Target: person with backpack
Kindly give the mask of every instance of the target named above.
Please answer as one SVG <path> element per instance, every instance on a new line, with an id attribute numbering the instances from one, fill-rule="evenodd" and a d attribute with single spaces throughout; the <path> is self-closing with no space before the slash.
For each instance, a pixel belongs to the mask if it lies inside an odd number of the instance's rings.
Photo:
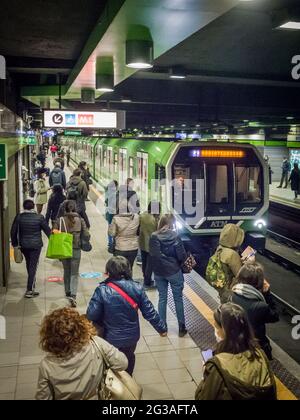
<path id="1" fill-rule="evenodd" d="M 184 278 L 182 270 L 182 266 L 187 258 L 187 254 L 180 238 L 174 229 L 175 223 L 175 217 L 172 215 L 163 215 L 158 224 L 158 230 L 152 234 L 150 239 L 149 248 L 154 276 L 159 295 L 158 312 L 165 323 L 166 321 L 168 294 L 168 288 L 170 284 L 174 300 L 179 329 L 179 336 L 182 337 L 187 334 L 185 323 L 185 318 L 183 302 L 183 298 Z"/>
<path id="2" fill-rule="evenodd" d="M 167 336 L 167 328 L 165 323 L 159 316 L 150 300 L 149 300 L 143 287 L 140 283 L 132 280 L 132 273 L 128 260 L 122 256 L 113 257 L 107 262 L 105 271 L 108 278 L 97 287 L 90 301 L 87 311 L 87 318 L 97 326 L 103 327 L 103 338 L 126 355 L 128 362 L 127 372 L 132 375 L 135 364 L 135 349 L 140 338 L 139 309 L 143 316 L 161 336 Z"/>
<path id="3" fill-rule="evenodd" d="M 81 176 L 84 181 L 86 184 L 88 190 L 88 192 L 90 188 L 90 184 L 91 186 L 93 182 L 92 183 L 91 177 L 92 177 L 89 170 L 89 167 L 88 167 L 86 162 L 83 161 L 79 163 L 78 168 L 79 168 L 81 172 Z"/>
<path id="4" fill-rule="evenodd" d="M 105 205 L 106 209 L 105 213 L 105 217 L 108 223 L 108 226 L 111 225 L 113 218 L 117 213 L 117 209 L 118 205 L 117 201 L 118 193 L 118 183 L 116 180 L 112 180 L 107 186 L 105 190 Z M 114 238 L 110 235 L 108 233 L 108 252 L 113 254 L 114 252 Z"/>
<path id="5" fill-rule="evenodd" d="M 55 184 L 52 189 L 52 194 L 49 199 L 47 209 L 46 217 L 46 221 L 49 225 L 49 221 L 51 218 L 52 223 L 52 227 L 57 218 L 61 204 L 66 200 L 66 196 L 63 193 L 63 189 L 61 185 L 59 184 Z"/>
<path id="6" fill-rule="evenodd" d="M 112 222 L 108 229 L 108 234 L 114 238 L 115 238 L 115 247 L 114 256 L 122 256 L 128 259 L 132 271 L 134 263 L 138 253 L 139 241 L 139 215 L 133 213 L 130 202 L 129 204 L 126 200 L 120 203 L 119 213 L 113 217 Z"/>
<path id="7" fill-rule="evenodd" d="M 88 229 L 90 228 L 90 223 L 88 217 L 86 213 L 86 207 L 85 202 L 87 198 L 88 194 L 88 190 L 85 182 L 81 177 L 81 170 L 77 168 L 73 171 L 73 175 L 71 176 L 67 185 L 66 190 L 67 199 L 75 201 L 78 214 L 83 218 L 85 222 Z"/>
<path id="8" fill-rule="evenodd" d="M 53 228 L 73 235 L 73 254 L 72 258 L 62 260 L 64 271 L 64 278 L 65 294 L 72 307 L 76 307 L 77 305 L 76 299 L 78 286 L 79 274 L 79 269 L 81 258 L 81 249 L 83 241 L 88 242 L 91 237 L 84 221 L 76 211 L 76 204 L 72 201 L 68 200 L 65 204 L 65 215 L 61 218 L 56 220 L 53 226 Z"/>
<path id="9" fill-rule="evenodd" d="M 60 162 L 56 162 L 54 168 L 51 172 L 49 176 L 49 183 L 50 187 L 53 187 L 55 185 L 61 185 L 63 189 L 66 189 L 66 177 L 64 171 L 62 170 Z"/>
<path id="10" fill-rule="evenodd" d="M 265 353 L 269 360 L 272 360 L 272 348 L 269 340 L 266 334 L 266 323 L 275 323 L 279 321 L 279 314 L 272 296 L 269 283 L 264 279 L 264 271 L 261 265 L 255 262 L 251 262 L 243 265 L 239 271 L 237 277 L 237 284 L 233 286 L 231 301 L 244 309 L 248 317 L 250 323 L 254 331 L 254 335 L 258 341 L 260 346 Z"/>
<path id="11" fill-rule="evenodd" d="M 214 255 L 209 260 L 206 270 L 206 279 L 210 285 L 218 291 L 221 303 L 226 303 L 230 297 L 231 293 L 230 290 L 233 284 L 234 280 L 242 266 L 242 259 L 239 253 L 239 249 L 244 241 L 244 231 L 237 225 L 229 223 L 225 225 L 220 234 L 219 245 Z"/>
<path id="12" fill-rule="evenodd" d="M 11 242 L 13 247 L 15 248 L 19 247 L 26 260 L 26 266 L 28 274 L 27 287 L 25 295 L 25 298 L 33 298 L 39 296 L 39 293 L 35 291 L 37 269 L 40 256 L 43 245 L 42 236 L 43 231 L 49 238 L 51 231 L 45 219 L 42 215 L 37 213 L 34 209 L 34 200 L 26 199 L 23 204 L 24 212 L 16 216 L 12 225 L 11 232 Z"/>
<path id="13" fill-rule="evenodd" d="M 56 157 L 53 161 L 54 166 L 57 164 L 55 163 L 59 163 L 61 167 L 62 171 L 63 169 L 64 171 L 65 161 L 60 152 L 58 153 L 58 157 Z"/>
<path id="14" fill-rule="evenodd" d="M 246 314 L 243 308 L 232 303 L 228 303 L 220 306 L 214 313 L 214 323 L 217 346 L 212 358 L 208 359 L 205 364 L 203 378 L 196 391 L 195 396 L 195 400 L 242 400 L 246 401 L 269 400 L 277 400 L 277 395 L 275 378 L 268 360 L 255 339 Z"/>

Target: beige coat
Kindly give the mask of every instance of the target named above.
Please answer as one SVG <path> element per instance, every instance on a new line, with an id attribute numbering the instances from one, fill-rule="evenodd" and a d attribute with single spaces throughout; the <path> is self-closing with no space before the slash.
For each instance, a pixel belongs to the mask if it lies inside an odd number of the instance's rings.
<path id="1" fill-rule="evenodd" d="M 87 400 L 98 399 L 97 395 L 98 387 L 102 377 L 104 368 L 103 359 L 95 344 L 92 341 L 78 353 L 67 359 L 61 359 L 49 354 L 42 360 L 39 370 L 38 386 L 36 396 L 36 400 Z M 95 336 L 94 339 L 102 349 L 112 369 L 122 371 L 126 369 L 128 364 L 126 356 L 113 346 L 101 338 Z"/>
<path id="2" fill-rule="evenodd" d="M 36 204 L 46 204 L 47 202 L 47 197 L 48 187 L 46 181 L 42 179 L 38 179 L 35 183 L 36 199 Z"/>
<path id="3" fill-rule="evenodd" d="M 139 215 L 135 214 L 121 214 L 113 217 L 112 223 L 109 227 L 108 231 L 109 235 L 115 237 L 116 244 L 115 249 L 121 251 L 131 251 L 139 249 L 139 238 L 138 234 L 139 226 Z"/>

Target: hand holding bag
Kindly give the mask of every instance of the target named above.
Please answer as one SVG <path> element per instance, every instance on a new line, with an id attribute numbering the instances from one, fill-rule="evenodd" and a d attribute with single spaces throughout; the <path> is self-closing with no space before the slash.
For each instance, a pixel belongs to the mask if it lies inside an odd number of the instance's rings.
<path id="1" fill-rule="evenodd" d="M 99 400 L 141 400 L 142 394 L 142 389 L 129 374 L 125 371 L 115 371 L 111 369 L 109 363 L 103 350 L 94 339 L 93 341 L 94 345 L 95 345 L 102 357 L 104 365 L 104 370 L 103 375 L 101 381 L 99 385 L 98 394 Z"/>
<path id="2" fill-rule="evenodd" d="M 193 255 L 191 254 L 189 254 L 187 258 L 183 264 L 182 267 L 182 272 L 186 274 L 191 273 L 194 268 L 197 264 L 195 259 Z"/>
<path id="3" fill-rule="evenodd" d="M 17 247 L 14 247 L 14 258 L 15 262 L 19 264 L 23 262 L 23 255 L 21 251 L 20 242 L 20 233 L 19 216 L 17 221 L 18 225 L 18 243 Z"/>
<path id="4" fill-rule="evenodd" d="M 64 218 L 60 218 L 60 226 L 59 233 L 52 234 L 49 239 L 48 247 L 46 257 L 52 259 L 68 259 L 73 257 L 73 235 L 67 232 L 67 230 Z M 62 222 L 64 223 L 65 232 L 61 232 Z"/>

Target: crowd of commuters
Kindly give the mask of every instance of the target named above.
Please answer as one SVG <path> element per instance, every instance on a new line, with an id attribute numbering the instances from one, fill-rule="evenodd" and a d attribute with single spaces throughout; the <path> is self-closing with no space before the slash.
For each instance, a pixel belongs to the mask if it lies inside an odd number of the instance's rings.
<path id="1" fill-rule="evenodd" d="M 135 353 L 140 334 L 139 311 L 163 338 L 168 334 L 167 314 L 168 288 L 173 294 L 180 338 L 187 334 L 183 297 L 184 280 L 183 269 L 188 255 L 175 227 L 176 221 L 173 215 L 161 213 L 160 202 L 150 202 L 147 212 L 140 213 L 140 202 L 131 177 L 122 186 L 113 180 L 107 187 L 105 198 L 109 251 L 115 255 L 108 260 L 105 269 L 105 280 L 99 284 L 91 298 L 85 315 L 81 315 L 75 310 L 79 278 L 82 244 L 90 241 L 89 224 L 85 203 L 91 183 L 91 176 L 86 162 L 80 162 L 67 183 L 64 171 L 64 155 L 59 148 L 50 147 L 52 157 L 56 159 L 47 184 L 45 166 L 38 173 L 35 189 L 36 200 L 27 199 L 24 203 L 24 211 L 15 218 L 11 231 L 12 246 L 20 249 L 25 258 L 28 276 L 26 299 L 39 296 L 35 288 L 38 263 L 43 245 L 42 231 L 49 237 L 57 232 L 66 232 L 72 235 L 72 257 L 62 260 L 64 276 L 65 295 L 71 306 L 55 310 L 44 318 L 40 332 L 40 344 L 46 355 L 40 366 L 36 398 L 42 400 L 59 399 L 99 399 L 99 385 L 105 374 L 107 360 L 112 369 L 133 375 L 135 364 Z M 216 344 L 212 351 L 211 357 L 205 360 L 203 378 L 196 391 L 195 400 L 245 400 L 276 400 L 276 384 L 269 362 L 272 358 L 272 349 L 266 333 L 266 324 L 279 321 L 279 317 L 262 267 L 255 260 L 254 254 L 243 255 L 244 232 L 239 226 L 228 223 L 222 230 L 218 246 L 208 265 L 207 280 L 218 290 L 221 305 L 214 313 L 214 320 Z M 133 266 L 140 249 L 142 258 L 143 282 L 133 280 Z M 147 295 L 146 289 L 157 287 L 159 300 L 157 312 Z M 48 203 L 46 217 L 42 216 L 43 206 Z M 213 282 L 209 277 L 217 273 L 218 280 Z M 71 161 L 67 151 L 67 166 Z M 48 190 L 52 192 L 48 202 Z"/>

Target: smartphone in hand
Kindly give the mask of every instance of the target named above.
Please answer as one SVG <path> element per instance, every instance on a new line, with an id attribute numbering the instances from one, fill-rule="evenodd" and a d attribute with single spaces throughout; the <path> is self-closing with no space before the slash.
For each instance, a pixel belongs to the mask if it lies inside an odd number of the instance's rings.
<path id="1" fill-rule="evenodd" d="M 205 363 L 210 359 L 213 357 L 213 351 L 211 349 L 207 349 L 209 350 L 201 351 L 201 352 L 204 363 Z"/>

